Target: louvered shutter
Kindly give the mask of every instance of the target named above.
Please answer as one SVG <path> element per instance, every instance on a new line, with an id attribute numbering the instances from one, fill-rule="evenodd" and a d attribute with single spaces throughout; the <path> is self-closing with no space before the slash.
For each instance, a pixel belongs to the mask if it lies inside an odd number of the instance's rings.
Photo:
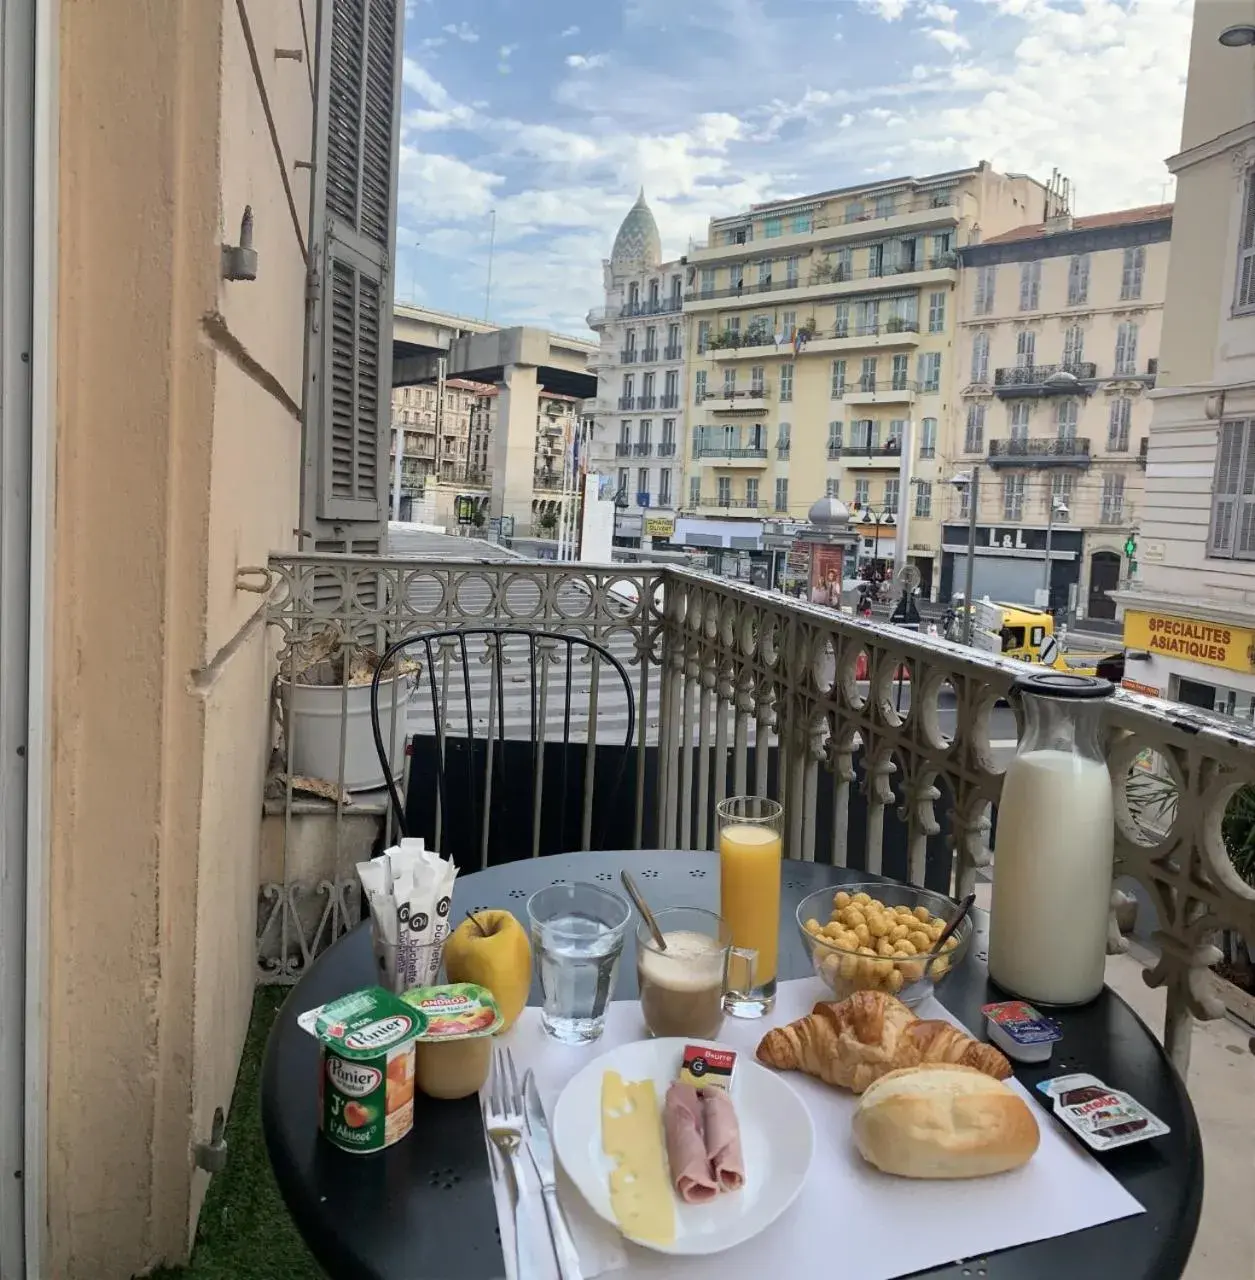
<path id="1" fill-rule="evenodd" d="M 305 426 L 305 483 L 302 494 L 302 526 L 320 550 L 376 554 L 385 546 L 388 438 L 391 412 L 393 256 L 401 72 L 403 0 L 318 0 L 316 153 L 311 216 L 311 274 Z"/>
<path id="2" fill-rule="evenodd" d="M 1211 538 L 1211 554 L 1219 556 L 1232 556 L 1234 530 L 1246 424 L 1242 422 L 1221 423 L 1219 435 L 1213 499 Z"/>
<path id="3" fill-rule="evenodd" d="M 1234 547 L 1234 555 L 1239 558 L 1255 558 L 1255 419 L 1239 425 L 1245 427 L 1245 447 L 1240 479 Z"/>
<path id="4" fill-rule="evenodd" d="M 1237 295 L 1236 306 L 1243 310 L 1255 308 L 1255 171 L 1247 177 L 1245 196 L 1245 201 L 1239 233 L 1239 256 L 1237 274 Z"/>

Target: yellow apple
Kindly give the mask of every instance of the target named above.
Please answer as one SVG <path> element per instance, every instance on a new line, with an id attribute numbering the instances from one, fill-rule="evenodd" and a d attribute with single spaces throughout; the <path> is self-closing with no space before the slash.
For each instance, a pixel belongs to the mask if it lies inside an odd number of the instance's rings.
<path id="1" fill-rule="evenodd" d="M 462 922 L 446 940 L 443 955 L 448 981 L 478 984 L 491 992 L 505 1021 L 504 1030 L 510 1027 L 526 1005 L 531 981 L 531 959 L 528 935 L 522 924 L 506 910 L 483 910 Z"/>

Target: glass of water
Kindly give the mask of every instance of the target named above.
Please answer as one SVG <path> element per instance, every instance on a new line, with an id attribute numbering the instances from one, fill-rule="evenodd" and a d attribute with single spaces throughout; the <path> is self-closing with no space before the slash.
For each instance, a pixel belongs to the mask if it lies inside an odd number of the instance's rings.
<path id="1" fill-rule="evenodd" d="M 595 1041 L 603 1032 L 607 1006 L 612 996 L 630 918 L 630 905 L 616 894 L 588 882 L 559 883 L 532 894 L 527 904 L 533 953 L 542 993 L 542 1022 L 546 1033 L 562 1043 L 579 1044 Z"/>

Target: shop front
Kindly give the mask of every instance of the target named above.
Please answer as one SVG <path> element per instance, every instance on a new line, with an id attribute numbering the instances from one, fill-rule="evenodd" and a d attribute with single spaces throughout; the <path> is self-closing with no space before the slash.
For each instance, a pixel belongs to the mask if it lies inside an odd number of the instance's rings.
<path id="1" fill-rule="evenodd" d="M 978 525 L 976 530 L 973 598 L 1040 607 L 1038 602 L 1045 585 L 1047 554 L 1047 531 L 1045 527 Z M 1083 531 L 1054 527 L 1049 536 L 1050 585 L 1048 607 L 1052 610 L 1067 608 L 1081 582 Z M 939 599 L 946 602 L 965 592 L 970 528 L 965 524 L 955 523 L 942 525 L 942 561 Z"/>
<path id="2" fill-rule="evenodd" d="M 1151 696 L 1158 696 L 1247 720 L 1255 719 L 1255 627 L 1234 624 L 1215 611 L 1208 617 L 1191 616 L 1184 612 L 1153 612 L 1129 609 L 1124 616 L 1125 669 L 1124 687 Z"/>

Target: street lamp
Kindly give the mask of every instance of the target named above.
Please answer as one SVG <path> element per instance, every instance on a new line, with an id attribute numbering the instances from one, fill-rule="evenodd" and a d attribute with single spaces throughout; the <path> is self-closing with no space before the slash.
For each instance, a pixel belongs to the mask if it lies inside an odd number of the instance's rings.
<path id="1" fill-rule="evenodd" d="M 879 558 L 879 531 L 881 526 L 895 524 L 897 519 L 896 514 L 886 503 L 882 509 L 874 513 L 870 508 L 864 508 L 859 522 L 864 525 L 873 523 L 874 535 L 873 565 Z"/>
<path id="2" fill-rule="evenodd" d="M 1048 520 L 1046 532 L 1045 551 L 1044 587 L 1046 594 L 1045 609 L 1050 612 L 1051 560 L 1051 547 L 1054 516 L 1058 515 L 1065 520 L 1069 517 L 1069 509 L 1065 501 L 1057 495 L 1051 497 L 1048 507 Z"/>
<path id="3" fill-rule="evenodd" d="M 972 599 L 974 584 L 974 571 L 979 491 L 979 467 L 973 464 L 970 473 L 961 473 L 949 479 L 949 483 L 960 489 L 968 488 L 969 521 L 963 633 L 963 643 L 970 646 L 973 626 Z"/>

